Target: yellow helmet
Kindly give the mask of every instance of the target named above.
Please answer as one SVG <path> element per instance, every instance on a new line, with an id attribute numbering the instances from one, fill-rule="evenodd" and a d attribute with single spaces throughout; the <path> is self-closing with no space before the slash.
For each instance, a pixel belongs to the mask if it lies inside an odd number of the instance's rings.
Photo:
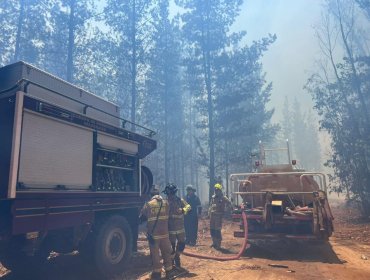
<path id="1" fill-rule="evenodd" d="M 222 185 L 218 183 L 217 182 L 214 186 L 215 189 L 222 190 Z"/>

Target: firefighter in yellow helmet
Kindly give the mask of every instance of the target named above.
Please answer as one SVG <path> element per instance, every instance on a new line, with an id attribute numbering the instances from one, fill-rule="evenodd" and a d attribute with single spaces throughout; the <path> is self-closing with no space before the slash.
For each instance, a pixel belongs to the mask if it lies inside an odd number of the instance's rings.
<path id="1" fill-rule="evenodd" d="M 186 214 L 191 210 L 191 206 L 183 199 L 179 198 L 176 194 L 177 190 L 177 186 L 174 184 L 167 184 L 165 189 L 163 192 L 167 195 L 169 206 L 169 219 L 168 223 L 169 227 L 169 238 L 171 243 L 174 256 L 174 265 L 177 267 L 181 267 L 180 259 L 180 255 L 185 248 L 185 237 L 184 218 L 184 214 Z"/>
<path id="2" fill-rule="evenodd" d="M 225 210 L 231 207 L 231 203 L 229 199 L 223 194 L 222 189 L 222 185 L 217 182 L 214 186 L 214 195 L 212 196 L 209 210 L 210 222 L 210 231 L 213 243 L 212 246 L 216 249 L 220 249 L 221 247 L 222 236 L 221 233 L 222 225 L 222 221 Z"/>
<path id="3" fill-rule="evenodd" d="M 151 192 L 152 197 L 144 206 L 141 211 L 140 218 L 140 222 L 147 221 L 147 237 L 149 244 L 150 253 L 152 261 L 153 269 L 150 279 L 154 280 L 157 279 L 161 279 L 162 264 L 161 263 L 161 255 L 163 259 L 163 265 L 166 272 L 166 277 L 169 279 L 176 273 L 173 268 L 172 263 L 172 257 L 171 255 L 172 251 L 171 244 L 169 240 L 168 224 L 169 210 L 168 202 L 159 195 L 159 189 L 154 187 Z"/>

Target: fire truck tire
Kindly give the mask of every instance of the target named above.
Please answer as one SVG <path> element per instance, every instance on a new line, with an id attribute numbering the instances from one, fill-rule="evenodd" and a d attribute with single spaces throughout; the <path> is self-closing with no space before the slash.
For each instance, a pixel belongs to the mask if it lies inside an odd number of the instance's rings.
<path id="1" fill-rule="evenodd" d="M 115 275 L 124 272 L 124 266 L 130 258 L 132 253 L 132 248 L 133 238 L 130 225 L 124 217 L 117 215 L 111 217 L 101 225 L 97 233 L 94 246 L 94 258 L 95 264 L 100 274 L 106 276 Z"/>

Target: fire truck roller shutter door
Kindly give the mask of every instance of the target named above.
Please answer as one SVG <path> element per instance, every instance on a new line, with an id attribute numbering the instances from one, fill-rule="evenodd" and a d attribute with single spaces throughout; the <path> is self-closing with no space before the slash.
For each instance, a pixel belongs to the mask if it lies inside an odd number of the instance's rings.
<path id="1" fill-rule="evenodd" d="M 19 182 L 24 183 L 25 186 L 41 188 L 54 188 L 58 185 L 62 185 L 66 187 L 81 189 L 87 189 L 92 183 L 92 159 L 93 131 L 72 125 L 33 113 L 25 111 L 23 121 L 20 158 Z"/>

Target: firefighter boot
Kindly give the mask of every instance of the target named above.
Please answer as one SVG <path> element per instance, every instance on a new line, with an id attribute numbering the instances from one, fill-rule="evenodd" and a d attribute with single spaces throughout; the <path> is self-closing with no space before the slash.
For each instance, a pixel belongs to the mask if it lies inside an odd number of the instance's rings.
<path id="1" fill-rule="evenodd" d="M 221 240 L 217 240 L 215 248 L 216 249 L 218 250 L 221 249 Z"/>
<path id="2" fill-rule="evenodd" d="M 212 247 L 216 249 L 220 249 L 220 247 L 221 241 L 215 238 L 214 237 L 211 247 Z"/>
<path id="3" fill-rule="evenodd" d="M 181 255 L 176 254 L 174 258 L 174 265 L 179 268 L 181 267 L 180 256 Z"/>
<path id="4" fill-rule="evenodd" d="M 177 276 L 178 272 L 174 269 L 169 270 L 171 271 L 166 271 L 166 279 L 171 280 L 169 279 L 173 279 Z"/>
<path id="5" fill-rule="evenodd" d="M 214 239 L 213 242 L 214 243 L 210 246 L 216 249 L 217 250 L 219 250 L 221 247 L 221 240 L 217 239 Z"/>

